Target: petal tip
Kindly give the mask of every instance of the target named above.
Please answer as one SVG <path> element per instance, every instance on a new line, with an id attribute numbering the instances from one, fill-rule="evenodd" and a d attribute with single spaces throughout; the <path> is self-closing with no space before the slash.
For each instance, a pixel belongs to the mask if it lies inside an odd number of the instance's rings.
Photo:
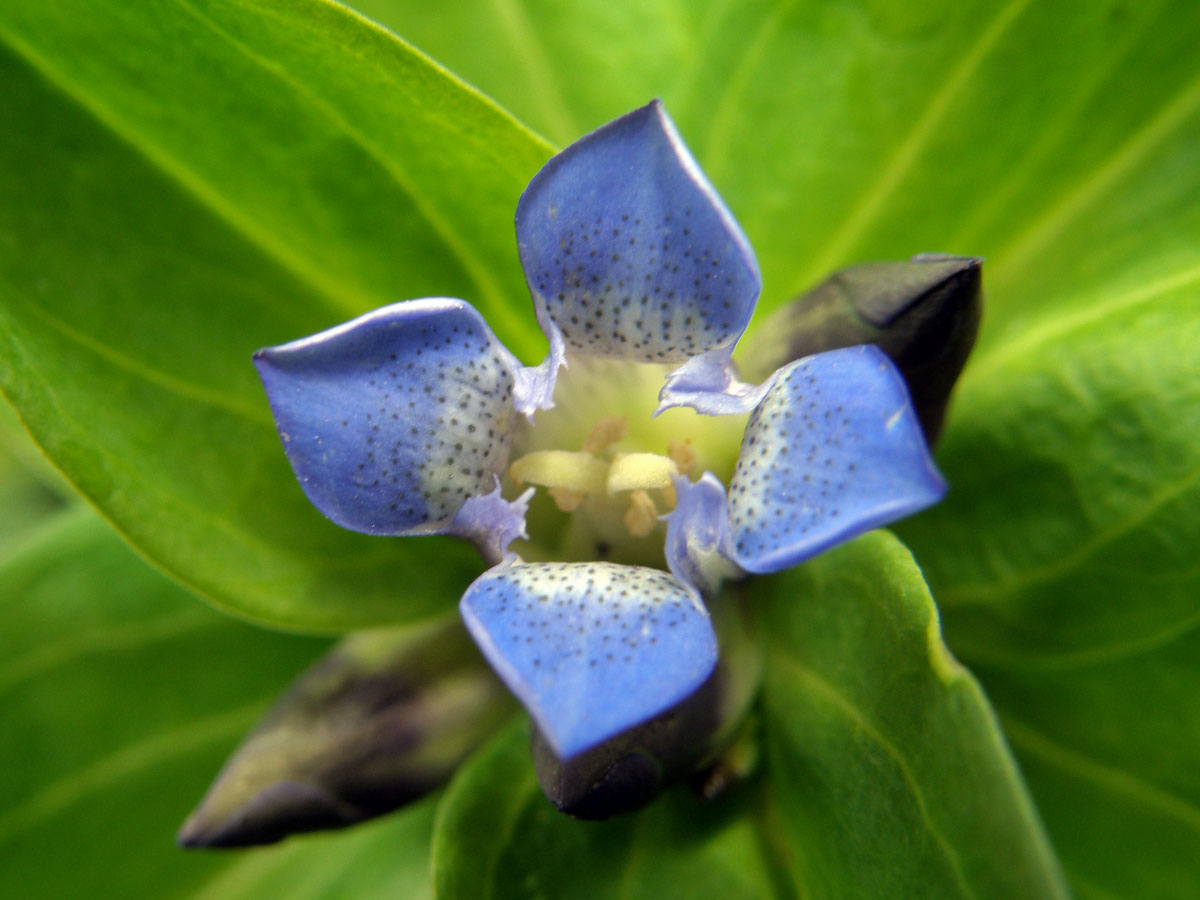
<path id="1" fill-rule="evenodd" d="M 495 671 L 525 706 L 559 758 L 570 758 L 662 712 L 693 692 L 709 676 L 717 660 L 716 637 L 708 614 L 695 610 L 689 589 L 666 571 L 607 563 L 524 563 L 490 570 L 472 584 L 459 604 L 466 626 Z"/>

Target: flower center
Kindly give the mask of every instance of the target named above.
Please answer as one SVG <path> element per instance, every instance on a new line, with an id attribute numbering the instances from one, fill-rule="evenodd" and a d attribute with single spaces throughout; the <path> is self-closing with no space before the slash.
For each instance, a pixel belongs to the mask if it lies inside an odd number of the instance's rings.
<path id="1" fill-rule="evenodd" d="M 667 367 L 618 361 L 572 359 L 570 368 L 560 372 L 553 409 L 539 412 L 533 425 L 518 434 L 508 475 L 515 486 L 532 485 L 546 489 L 536 496 L 527 522 L 531 540 L 518 550 L 525 559 L 552 560 L 605 559 L 627 563 L 662 566 L 662 517 L 676 506 L 675 478 L 681 475 L 693 479 L 709 469 L 725 481 L 731 473 L 745 425 L 746 416 L 707 417 L 686 409 L 673 409 L 652 418 Z"/>
<path id="2" fill-rule="evenodd" d="M 651 493 L 655 492 L 667 512 L 675 507 L 676 499 L 673 478 L 680 475 L 690 476 L 696 461 L 689 442 L 673 440 L 669 443 L 667 456 L 645 452 L 609 453 L 609 449 L 627 436 L 627 420 L 623 417 L 604 417 L 591 429 L 580 451 L 544 450 L 530 452 L 513 462 L 509 470 L 510 477 L 519 486 L 528 483 L 547 488 L 558 509 L 569 513 L 578 510 L 589 498 L 613 501 L 623 496 L 628 496 L 628 507 L 622 519 L 631 536 L 642 537 L 648 536 L 658 519 L 659 507 Z"/>

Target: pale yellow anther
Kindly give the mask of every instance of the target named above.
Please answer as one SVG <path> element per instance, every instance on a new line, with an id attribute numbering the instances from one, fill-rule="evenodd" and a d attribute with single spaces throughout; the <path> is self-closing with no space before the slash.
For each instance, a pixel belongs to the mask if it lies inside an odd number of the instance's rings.
<path id="1" fill-rule="evenodd" d="M 550 488 L 548 492 L 558 508 L 564 512 L 573 512 L 581 506 L 585 498 L 585 493 L 564 488 Z"/>
<path id="2" fill-rule="evenodd" d="M 668 456 L 677 466 L 680 473 L 690 478 L 696 462 L 696 455 L 689 440 L 678 441 L 673 439 L 668 442 Z"/>
<path id="3" fill-rule="evenodd" d="M 629 508 L 623 518 L 624 523 L 629 532 L 636 537 L 644 537 L 650 534 L 657 522 L 658 512 L 653 501 L 646 490 L 635 490 L 631 495 Z"/>
<path id="4" fill-rule="evenodd" d="M 626 417 L 620 417 L 605 417 L 599 420 L 584 440 L 582 448 L 583 452 L 595 455 L 602 452 L 612 445 L 625 438 L 627 431 Z"/>
<path id="5" fill-rule="evenodd" d="M 629 490 L 661 489 L 672 484 L 671 477 L 678 474 L 677 466 L 672 460 L 658 454 L 644 453 L 619 454 L 614 460 L 607 474 L 607 493 L 612 494 Z"/>
<path id="6" fill-rule="evenodd" d="M 666 486 L 661 489 L 661 494 L 664 504 L 668 510 L 674 510 L 678 501 L 677 491 L 673 483 Z"/>
<path id="7" fill-rule="evenodd" d="M 531 452 L 513 462 L 509 469 L 509 475 L 518 486 L 527 483 L 549 488 L 560 488 L 585 494 L 599 494 L 605 490 L 608 464 L 587 453 L 575 451 L 548 450 Z"/>

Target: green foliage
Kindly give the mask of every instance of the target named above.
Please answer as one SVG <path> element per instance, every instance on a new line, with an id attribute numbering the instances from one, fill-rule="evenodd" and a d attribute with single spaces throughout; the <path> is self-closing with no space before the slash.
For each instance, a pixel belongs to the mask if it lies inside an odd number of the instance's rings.
<path id="1" fill-rule="evenodd" d="M 1065 898 L 1067 894 L 1052 853 L 978 684 L 951 656 L 943 644 L 933 603 L 912 557 L 892 535 L 878 531 L 772 580 L 764 591 L 764 632 L 768 637 L 768 666 L 763 705 L 770 795 L 786 846 L 799 848 L 795 864 L 800 897 L 979 897 Z"/>
<path id="2" fill-rule="evenodd" d="M 785 886 L 776 894 L 767 837 L 752 810 L 756 788 L 748 788 L 718 804 L 705 804 L 678 789 L 640 813 L 606 822 L 577 821 L 561 815 L 541 794 L 530 766 L 528 726 L 515 724 L 460 771 L 441 804 L 434 832 L 433 865 L 436 896 L 450 900 L 485 897 L 500 898 L 552 897 L 564 900 L 649 900 L 670 896 L 749 900 L 789 895 Z"/>
<path id="3" fill-rule="evenodd" d="M 456 4 L 358 0 L 357 5 L 497 99 L 523 120 L 562 144 L 656 95 L 663 99 L 694 153 L 748 233 L 764 272 L 763 308 L 773 308 L 847 263 L 870 259 L 904 259 L 921 250 L 984 255 L 990 296 L 984 341 L 1002 340 L 1010 323 L 1028 311 L 1114 296 L 1166 278 L 1200 278 L 1200 196 L 1195 162 L 1200 130 L 1200 84 L 1193 54 L 1200 29 L 1200 7 L 1188 0 L 1078 0 L 908 3 L 903 0 L 704 0 L 694 3 L 531 0 Z"/>
<path id="4" fill-rule="evenodd" d="M 525 294 L 512 240 L 512 212 L 521 190 L 550 150 L 500 111 L 385 34 L 331 4 L 188 3 L 131 7 L 124 2 L 47 4 L 20 0 L 0 8 L 0 115 L 7 127 L 0 154 L 0 384 L 51 457 L 129 540 L 181 580 L 246 616 L 297 628 L 332 629 L 423 618 L 447 610 L 479 568 L 472 550 L 444 539 L 399 543 L 350 534 L 323 520 L 304 498 L 286 463 L 249 356 L 255 349 L 312 332 L 387 302 L 431 294 L 470 296 L 517 352 L 539 349 L 512 309 Z M 433 553 L 446 562 L 437 568 L 413 565 Z"/>
<path id="5" fill-rule="evenodd" d="M 909 556 L 889 537 L 873 536 L 758 588 L 769 663 L 759 722 L 764 753 L 756 778 L 710 806 L 679 790 L 636 817 L 596 825 L 562 819 L 538 795 L 521 730 L 512 730 L 461 771 L 437 814 L 433 879 L 440 896 L 1062 897 L 1039 815 L 1077 897 L 1183 900 L 1200 884 L 1200 755 L 1196 461 L 1200 456 L 1195 348 L 1200 335 L 1200 80 L 1194 71 L 1200 8 L 1189 0 L 937 3 L 916 6 L 896 0 L 712 0 L 702 3 L 362 0 L 356 4 L 560 144 L 658 95 L 758 250 L 769 311 L 844 263 L 937 250 L 986 256 L 984 332 L 947 421 L 940 459 L 953 488 L 945 504 L 901 528 L 943 613 L 947 643 L 989 693 L 1002 733 L 977 688 L 940 645 L 930 599 Z M 385 541 L 339 531 L 310 508 L 290 474 L 248 359 L 254 348 L 300 336 L 390 301 L 425 295 L 462 296 L 480 307 L 506 343 L 531 362 L 541 351 L 516 256 L 511 221 L 518 194 L 552 148 L 487 99 L 389 33 L 324 0 L 181 0 L 171 4 L 6 0 L 0 15 L 0 387 L 66 478 L 149 560 L 228 610 L 282 627 L 333 631 L 444 614 L 480 566 L 469 550 L 444 540 Z M 250 629 L 211 613 L 125 551 L 92 518 L 71 514 L 24 543 L 12 535 L 49 515 L 57 502 L 6 457 L 0 464 L 0 581 L 1 871 L 28 896 L 423 896 L 431 806 L 374 826 L 240 857 L 184 856 L 167 842 L 234 741 L 318 645 Z M 1036 814 L 1006 752 L 1009 742 L 1031 790 Z M 22 453 L 16 430 L 3 427 L 0 444 Z"/>
<path id="6" fill-rule="evenodd" d="M 1066 898 L 1056 863 L 979 688 L 941 644 L 934 607 L 914 562 L 897 540 L 881 531 L 763 584 L 755 593 L 768 652 L 762 728 L 765 757 L 757 778 L 715 803 L 704 803 L 682 788 L 635 817 L 604 823 L 573 822 L 556 813 L 541 795 L 528 764 L 528 735 L 515 728 L 463 769 L 443 800 L 433 846 L 438 897 L 739 897 L 891 897 Z"/>
<path id="7" fill-rule="evenodd" d="M 6 886 L 27 898 L 201 897 L 216 900 L 313 897 L 336 888 L 339 898 L 373 898 L 394 890 L 409 898 L 427 891 L 427 851 L 432 808 L 427 804 L 393 820 L 320 840 L 299 841 L 252 856 L 184 854 L 173 846 L 172 835 L 237 738 L 250 727 L 297 670 L 321 652 L 320 640 L 269 634 L 213 612 L 137 558 L 96 516 L 79 510 L 53 520 L 19 552 L 0 561 L 0 630 L 6 648 L 0 667 L 0 794 L 0 873 Z"/>
<path id="8" fill-rule="evenodd" d="M 0 508 L 5 512 L 0 518 L 0 558 L 10 543 L 19 543 L 25 532 L 33 528 L 43 519 L 61 508 L 70 499 L 70 489 L 53 471 L 24 434 L 15 413 L 5 404 L 0 404 Z"/>
<path id="9" fill-rule="evenodd" d="M 1048 314 L 1020 337 L 979 358 L 961 386 L 955 427 L 947 436 L 942 462 L 955 489 L 943 506 L 903 528 L 941 604 L 951 645 L 985 682 L 1064 858 L 1086 897 L 1091 885 L 1110 894 L 1175 899 L 1195 891 L 1195 848 L 1200 840 L 1200 784 L 1196 777 L 1200 714 L 1194 699 L 1200 690 L 1200 573 L 1194 561 L 1200 541 L 1200 391 L 1193 360 L 1200 333 L 1194 286 L 1153 284 L 1069 314 Z"/>

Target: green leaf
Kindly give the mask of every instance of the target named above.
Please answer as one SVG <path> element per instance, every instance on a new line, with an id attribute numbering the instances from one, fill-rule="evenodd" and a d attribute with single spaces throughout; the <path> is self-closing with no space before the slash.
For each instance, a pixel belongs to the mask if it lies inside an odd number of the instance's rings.
<path id="1" fill-rule="evenodd" d="M 765 835 L 748 811 L 758 790 L 752 786 L 716 803 L 703 803 L 683 789 L 672 790 L 642 812 L 602 822 L 574 820 L 558 812 L 538 789 L 530 757 L 528 725 L 519 724 L 509 728 L 463 768 L 448 789 L 439 808 L 434 834 L 433 867 L 436 896 L 442 900 L 545 897 L 596 900 L 657 900 L 664 897 L 692 900 L 699 898 L 751 900 L 788 895 L 777 893 Z"/>
<path id="2" fill-rule="evenodd" d="M 955 428 L 948 433 L 941 461 L 953 488 L 945 504 L 903 527 L 943 607 L 949 644 L 983 679 L 1028 775 L 1055 840 L 1081 897 L 1183 898 L 1193 895 L 1200 872 L 1195 848 L 1200 844 L 1200 627 L 1200 575 L 1194 550 L 1200 543 L 1200 392 L 1194 362 L 1200 334 L 1193 287 L 1183 284 L 1171 289 L 1147 287 L 1073 313 L 1047 313 L 1035 328 L 978 359 L 961 386 Z"/>
<path id="3" fill-rule="evenodd" d="M 532 357 L 541 350 L 515 251 L 512 218 L 519 192 L 551 150 L 512 119 L 409 47 L 332 3 L 204 0 L 159 4 L 15 0 L 0 7 L 0 116 L 6 124 L 0 154 L 0 384 L 49 456 L 134 545 L 181 580 L 244 615 L 297 628 L 330 629 L 423 618 L 449 609 L 480 564 L 466 547 L 448 540 L 383 541 L 338 530 L 309 506 L 287 466 L 249 356 L 257 347 L 299 337 L 386 302 L 424 295 L 460 295 L 476 303 L 511 348 Z"/>
<path id="4" fill-rule="evenodd" d="M 0 561 L 0 749 L 0 866 L 7 890 L 31 900 L 67 898 L 307 898 L 333 895 L 346 898 L 417 897 L 428 891 L 427 853 L 432 807 L 428 804 L 380 824 L 322 840 L 295 841 L 267 851 L 242 854 L 208 854 L 178 850 L 170 838 L 223 759 L 292 676 L 321 651 L 324 642 L 264 632 L 208 610 L 140 560 L 92 513 L 66 512 L 16 555 Z"/>
<path id="5" fill-rule="evenodd" d="M 880 531 L 789 573 L 754 585 L 768 651 L 763 716 L 763 776 L 706 805 L 679 788 L 642 813 L 604 823 L 575 822 L 557 813 L 541 794 L 533 777 L 525 729 L 514 729 L 462 769 L 443 800 L 434 837 L 434 881 L 440 898 L 531 896 L 530 884 L 551 897 L 881 897 L 1066 898 L 1061 873 L 979 686 L 942 645 L 932 601 L 910 554 L 893 537 Z"/>
<path id="6" fill-rule="evenodd" d="M 1200 278 L 1200 168 L 1194 164 L 1200 133 L 1200 79 L 1193 60 L 1200 29 L 1200 6 L 1188 0 L 1032 2 L 1028 0 L 910 3 L 899 0 L 830 0 L 820 3 L 756 0 L 696 3 L 528 0 L 446 3 L 405 0 L 353 0 L 355 5 L 423 48 L 561 144 L 656 95 L 662 97 L 689 144 L 754 243 L 764 274 L 763 309 L 772 309 L 846 263 L 870 259 L 905 259 L 917 251 L 935 250 L 985 256 L 993 300 L 985 342 L 1024 312 L 1074 298 L 1079 303 L 1163 278 Z"/>
<path id="7" fill-rule="evenodd" d="M 771 581 L 758 591 L 768 645 L 764 706 L 766 758 L 772 808 L 799 896 L 817 898 L 882 897 L 1065 898 L 1067 894 L 1055 860 L 981 690 L 942 644 L 936 612 L 919 570 L 905 548 L 887 532 L 875 532 Z"/>
<path id="8" fill-rule="evenodd" d="M 18 541 L 25 532 L 61 509 L 71 492 L 46 462 L 25 433 L 12 409 L 0 399 L 0 508 L 4 513 L 0 520 L 0 558 L 4 554 L 10 542 Z"/>
<path id="9" fill-rule="evenodd" d="M 1200 83 L 1195 66 L 1200 8 L 1186 0 L 936 3 L 752 0 L 695 4 L 537 1 L 457 4 L 356 0 L 355 4 L 427 50 L 559 142 L 655 95 L 662 96 L 689 143 L 755 244 L 764 273 L 763 308 L 772 309 L 840 264 L 934 250 L 983 255 L 988 295 L 979 355 L 951 409 L 942 461 L 953 488 L 945 505 L 902 527 L 945 610 L 949 643 L 982 677 L 999 710 L 1080 896 L 1190 897 L 1195 894 L 1198 826 L 1195 632 L 1199 519 L 1196 500 L 1195 310 L 1200 296 Z M 447 14 L 472 26 L 441 30 Z"/>

